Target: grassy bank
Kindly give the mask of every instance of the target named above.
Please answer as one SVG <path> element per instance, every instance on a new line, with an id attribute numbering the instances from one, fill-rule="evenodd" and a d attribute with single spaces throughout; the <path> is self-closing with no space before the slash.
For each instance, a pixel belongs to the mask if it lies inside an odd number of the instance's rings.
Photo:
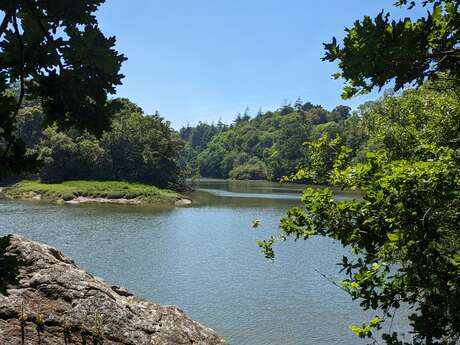
<path id="1" fill-rule="evenodd" d="M 17 199 L 32 199 L 53 202 L 77 200 L 77 198 L 100 199 L 109 199 L 114 200 L 125 199 L 130 200 L 137 199 L 140 203 L 151 204 L 168 204 L 173 205 L 180 198 L 179 194 L 173 191 L 160 189 L 156 187 L 139 183 L 134 183 L 110 181 L 68 181 L 56 184 L 46 184 L 35 181 L 25 180 L 7 188 L 3 192 L 6 197 Z"/>

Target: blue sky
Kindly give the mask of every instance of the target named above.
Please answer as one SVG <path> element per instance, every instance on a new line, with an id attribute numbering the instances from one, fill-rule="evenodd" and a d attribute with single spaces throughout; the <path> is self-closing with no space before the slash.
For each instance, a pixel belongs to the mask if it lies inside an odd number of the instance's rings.
<path id="1" fill-rule="evenodd" d="M 334 64 L 320 61 L 323 54 L 323 42 L 329 42 L 332 36 L 343 37 L 345 27 L 367 14 L 375 15 L 383 9 L 391 9 L 395 16 L 401 16 L 406 14 L 391 7 L 395 0 L 339 0 L 317 1 L 295 0 L 173 0 L 164 1 L 138 0 L 107 0 L 97 14 L 102 30 L 107 34 L 117 36 L 117 49 L 129 57 L 122 70 L 125 77 L 123 85 L 118 88 L 117 96 L 127 97 L 142 107 L 148 114 L 157 110 L 177 128 L 188 123 L 195 125 L 199 120 L 209 122 L 216 121 L 220 118 L 225 122 L 231 122 L 237 112 L 243 112 L 247 106 L 254 115 L 259 109 L 270 110 L 278 107 L 286 101 L 293 101 L 298 97 L 306 101 L 332 108 L 341 103 L 354 107 L 366 100 L 377 98 L 377 93 L 344 102 L 340 97 L 343 81 L 333 81 L 330 75 L 338 70 Z"/>

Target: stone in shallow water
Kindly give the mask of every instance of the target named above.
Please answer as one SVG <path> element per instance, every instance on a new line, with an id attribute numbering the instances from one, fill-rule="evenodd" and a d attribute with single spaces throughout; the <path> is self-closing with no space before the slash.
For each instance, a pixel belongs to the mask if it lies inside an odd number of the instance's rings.
<path id="1" fill-rule="evenodd" d="M 181 198 L 177 200 L 176 199 L 175 206 L 181 207 L 184 206 L 188 206 L 192 204 L 192 200 L 184 198 Z"/>
<path id="2" fill-rule="evenodd" d="M 21 325 L 20 320 L 22 305 L 24 311 L 23 316 L 27 320 L 23 323 L 25 342 L 31 344 L 38 344 L 38 337 L 35 321 L 38 313 L 44 316 L 44 330 L 41 335 L 42 345 L 63 345 L 65 333 L 71 335 L 72 344 L 81 344 L 85 337 L 88 344 L 92 344 L 93 335 L 101 334 L 104 340 L 103 345 L 125 344 L 140 345 L 146 344 L 169 345 L 175 344 L 214 345 L 223 345 L 228 344 L 212 330 L 189 318 L 185 313 L 175 306 L 165 306 L 150 303 L 134 296 L 125 289 L 117 286 L 109 287 L 103 280 L 88 273 L 81 269 L 69 258 L 65 256 L 55 248 L 32 241 L 18 235 L 0 236 L 0 267 L 8 262 L 8 270 L 0 269 L 0 305 L 0 344 L 5 345 L 21 344 Z"/>

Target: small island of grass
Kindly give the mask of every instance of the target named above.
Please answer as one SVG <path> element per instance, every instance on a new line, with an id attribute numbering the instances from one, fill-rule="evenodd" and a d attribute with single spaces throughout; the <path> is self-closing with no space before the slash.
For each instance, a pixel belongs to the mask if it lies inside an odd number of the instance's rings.
<path id="1" fill-rule="evenodd" d="M 41 200 L 49 202 L 76 204 L 92 202 L 98 203 L 139 204 L 169 205 L 171 206 L 178 205 L 183 206 L 191 202 L 173 190 L 161 189 L 151 185 L 137 183 L 114 181 L 67 181 L 60 183 L 47 184 L 37 181 L 25 180 L 4 189 L 3 193 L 6 197 L 14 199 L 31 200 Z"/>

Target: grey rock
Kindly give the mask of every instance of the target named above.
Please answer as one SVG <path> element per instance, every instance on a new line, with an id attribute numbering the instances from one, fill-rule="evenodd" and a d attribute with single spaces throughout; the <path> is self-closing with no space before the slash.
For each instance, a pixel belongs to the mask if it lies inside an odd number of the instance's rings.
<path id="1" fill-rule="evenodd" d="M 136 297 L 123 288 L 117 286 L 109 287 L 103 280 L 88 273 L 78 267 L 74 261 L 64 255 L 55 248 L 32 241 L 18 235 L 0 236 L 0 345 L 14 345 L 21 344 L 21 332 L 25 337 L 25 344 L 39 344 L 36 322 L 37 314 L 42 314 L 44 322 L 44 329 L 40 336 L 42 345 L 64 345 L 64 334 L 71 334 L 70 344 L 83 344 L 85 339 L 88 345 L 93 344 L 93 335 L 102 336 L 104 345 L 120 344 L 133 345 L 141 344 L 164 345 L 182 344 L 191 345 L 226 345 L 227 343 L 212 330 L 191 319 L 177 307 L 154 304 Z M 20 319 L 21 315 L 25 318 L 22 333 Z"/>
<path id="2" fill-rule="evenodd" d="M 133 296 L 133 294 L 131 293 L 125 288 L 117 286 L 111 286 L 111 289 L 117 293 L 117 294 L 121 296 L 128 297 Z"/>

